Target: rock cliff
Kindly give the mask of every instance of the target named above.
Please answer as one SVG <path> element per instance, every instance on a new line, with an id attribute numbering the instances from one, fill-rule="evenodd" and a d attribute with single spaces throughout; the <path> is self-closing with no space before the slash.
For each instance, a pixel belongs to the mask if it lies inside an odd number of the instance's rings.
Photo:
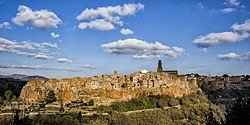
<path id="1" fill-rule="evenodd" d="M 146 73 L 138 72 L 128 75 L 121 76 L 116 71 L 114 74 L 110 75 L 92 76 L 94 77 L 82 78 L 78 77 L 72 78 L 66 78 L 59 80 L 54 78 L 47 80 L 41 79 L 41 78 L 29 81 L 23 88 L 21 92 L 20 97 L 23 101 L 30 102 L 35 102 L 44 100 L 50 90 L 54 90 L 57 98 L 65 103 L 69 103 L 73 101 L 77 101 L 81 100 L 86 102 L 93 99 L 96 105 L 104 105 L 109 104 L 116 101 L 124 101 L 129 100 L 136 97 L 141 94 L 164 95 L 162 94 L 170 95 L 174 97 L 182 97 L 183 95 L 187 95 L 192 92 L 197 92 L 198 88 L 196 80 L 194 77 L 189 77 L 185 75 L 176 75 L 170 74 L 163 72 L 148 72 Z"/>

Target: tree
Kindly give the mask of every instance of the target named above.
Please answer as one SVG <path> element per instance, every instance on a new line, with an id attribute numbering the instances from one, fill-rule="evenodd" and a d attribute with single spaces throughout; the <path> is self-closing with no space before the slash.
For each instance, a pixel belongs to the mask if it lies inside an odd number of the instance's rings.
<path id="1" fill-rule="evenodd" d="M 46 104 L 48 104 L 56 101 L 57 100 L 55 96 L 55 94 L 53 90 L 50 90 L 48 94 L 46 99 L 45 100 Z"/>
<path id="2" fill-rule="evenodd" d="M 230 108 L 228 112 L 227 110 L 226 121 L 226 125 L 235 125 L 240 123 L 242 125 L 249 125 L 250 123 L 249 119 L 250 117 L 250 98 L 240 98 L 236 100 L 233 106 L 233 107 Z"/>
<path id="3" fill-rule="evenodd" d="M 3 101 L 3 97 L 0 96 L 0 105 L 3 104 L 4 100 Z"/>
<path id="4" fill-rule="evenodd" d="M 92 99 L 88 102 L 88 106 L 94 106 L 94 100 Z"/>
<path id="5" fill-rule="evenodd" d="M 63 105 L 63 103 L 61 101 L 61 106 L 59 111 L 62 113 L 65 111 Z"/>
<path id="6" fill-rule="evenodd" d="M 5 91 L 5 98 L 8 102 L 11 98 L 12 94 L 13 94 L 11 90 L 7 90 L 9 91 Z"/>
<path id="7" fill-rule="evenodd" d="M 77 115 L 77 120 L 78 118 L 79 123 L 82 123 L 82 112 L 80 110 Z"/>
<path id="8" fill-rule="evenodd" d="M 226 74 L 223 74 L 224 79 L 225 78 L 230 76 Z"/>

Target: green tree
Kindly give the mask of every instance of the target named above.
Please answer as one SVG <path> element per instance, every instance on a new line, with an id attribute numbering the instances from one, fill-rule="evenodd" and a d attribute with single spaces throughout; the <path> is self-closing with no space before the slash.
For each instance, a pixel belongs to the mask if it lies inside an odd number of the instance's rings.
<path id="1" fill-rule="evenodd" d="M 0 96 L 0 105 L 3 104 L 4 100 L 3 101 L 3 97 Z"/>
<path id="2" fill-rule="evenodd" d="M 46 104 L 48 104 L 56 101 L 57 100 L 55 96 L 55 94 L 53 90 L 50 90 L 48 94 L 46 99 L 45 100 Z"/>
<path id="3" fill-rule="evenodd" d="M 61 101 L 61 106 L 59 111 L 62 113 L 65 111 L 63 105 L 63 103 Z"/>
<path id="4" fill-rule="evenodd" d="M 249 125 L 250 123 L 250 119 L 249 121 L 250 115 L 250 98 L 240 98 L 236 100 L 232 108 L 229 109 L 229 111 L 227 111 L 226 120 L 226 125 L 238 125 L 236 124 L 245 125 Z"/>
<path id="5" fill-rule="evenodd" d="M 223 74 L 224 79 L 225 78 L 230 76 L 226 74 Z"/>
<path id="6" fill-rule="evenodd" d="M 5 98 L 8 102 L 11 98 L 12 94 L 13 94 L 11 90 L 5 91 L 5 92 L 4 96 L 5 94 Z"/>
<path id="7" fill-rule="evenodd" d="M 92 98 L 88 103 L 89 106 L 94 106 L 94 100 Z"/>

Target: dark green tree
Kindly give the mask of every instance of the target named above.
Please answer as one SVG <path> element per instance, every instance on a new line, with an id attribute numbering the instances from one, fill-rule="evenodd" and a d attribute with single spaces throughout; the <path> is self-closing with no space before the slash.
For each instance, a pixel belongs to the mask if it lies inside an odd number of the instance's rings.
<path id="1" fill-rule="evenodd" d="M 225 74 L 221 75 L 225 78 L 230 76 L 228 74 Z"/>
<path id="2" fill-rule="evenodd" d="M 4 100 L 3 101 L 3 97 L 0 96 L 0 105 L 3 104 Z"/>
<path id="3" fill-rule="evenodd" d="M 94 106 L 94 100 L 92 98 L 88 103 L 89 106 Z"/>
<path id="4" fill-rule="evenodd" d="M 61 106 L 59 111 L 62 113 L 65 111 L 64 108 L 63 103 L 61 101 Z"/>
<path id="5" fill-rule="evenodd" d="M 226 120 L 226 125 L 239 125 L 237 124 L 244 125 L 250 125 L 250 119 L 249 121 L 250 115 L 250 99 L 249 97 L 247 98 L 240 98 L 236 100 L 233 106 L 234 107 L 232 107 L 227 111 Z"/>
<path id="6" fill-rule="evenodd" d="M 11 90 L 7 90 L 9 91 L 5 91 L 5 95 L 4 93 L 6 101 L 9 101 L 11 98 L 12 94 L 13 94 Z"/>
<path id="7" fill-rule="evenodd" d="M 45 100 L 46 104 L 48 104 L 56 101 L 57 100 L 55 96 L 55 94 L 53 90 L 50 90 L 48 94 L 46 99 Z"/>
<path id="8" fill-rule="evenodd" d="M 77 120 L 78 118 L 79 123 L 82 123 L 82 112 L 80 110 L 77 115 Z"/>

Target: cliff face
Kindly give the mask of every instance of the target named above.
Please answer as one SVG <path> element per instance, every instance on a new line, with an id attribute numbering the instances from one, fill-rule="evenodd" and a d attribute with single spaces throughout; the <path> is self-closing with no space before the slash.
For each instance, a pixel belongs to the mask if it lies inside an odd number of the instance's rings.
<path id="1" fill-rule="evenodd" d="M 133 74 L 122 76 L 118 74 L 97 76 L 86 78 L 82 78 L 78 77 L 67 79 L 67 78 L 59 80 L 53 78 L 46 81 L 43 79 L 36 79 L 28 82 L 23 88 L 21 92 L 20 97 L 23 101 L 33 102 L 45 99 L 47 95 L 50 90 L 54 90 L 57 98 L 63 100 L 64 103 L 68 103 L 72 101 L 82 100 L 82 101 L 86 102 L 93 99 L 96 105 L 103 105 L 108 104 L 115 101 L 124 101 L 129 100 L 136 97 L 141 94 L 161 95 L 165 94 L 170 95 L 174 97 L 181 97 L 190 93 L 199 90 L 195 78 L 184 76 L 186 75 L 172 75 L 162 72 L 156 72 L 142 73 L 138 72 Z"/>

